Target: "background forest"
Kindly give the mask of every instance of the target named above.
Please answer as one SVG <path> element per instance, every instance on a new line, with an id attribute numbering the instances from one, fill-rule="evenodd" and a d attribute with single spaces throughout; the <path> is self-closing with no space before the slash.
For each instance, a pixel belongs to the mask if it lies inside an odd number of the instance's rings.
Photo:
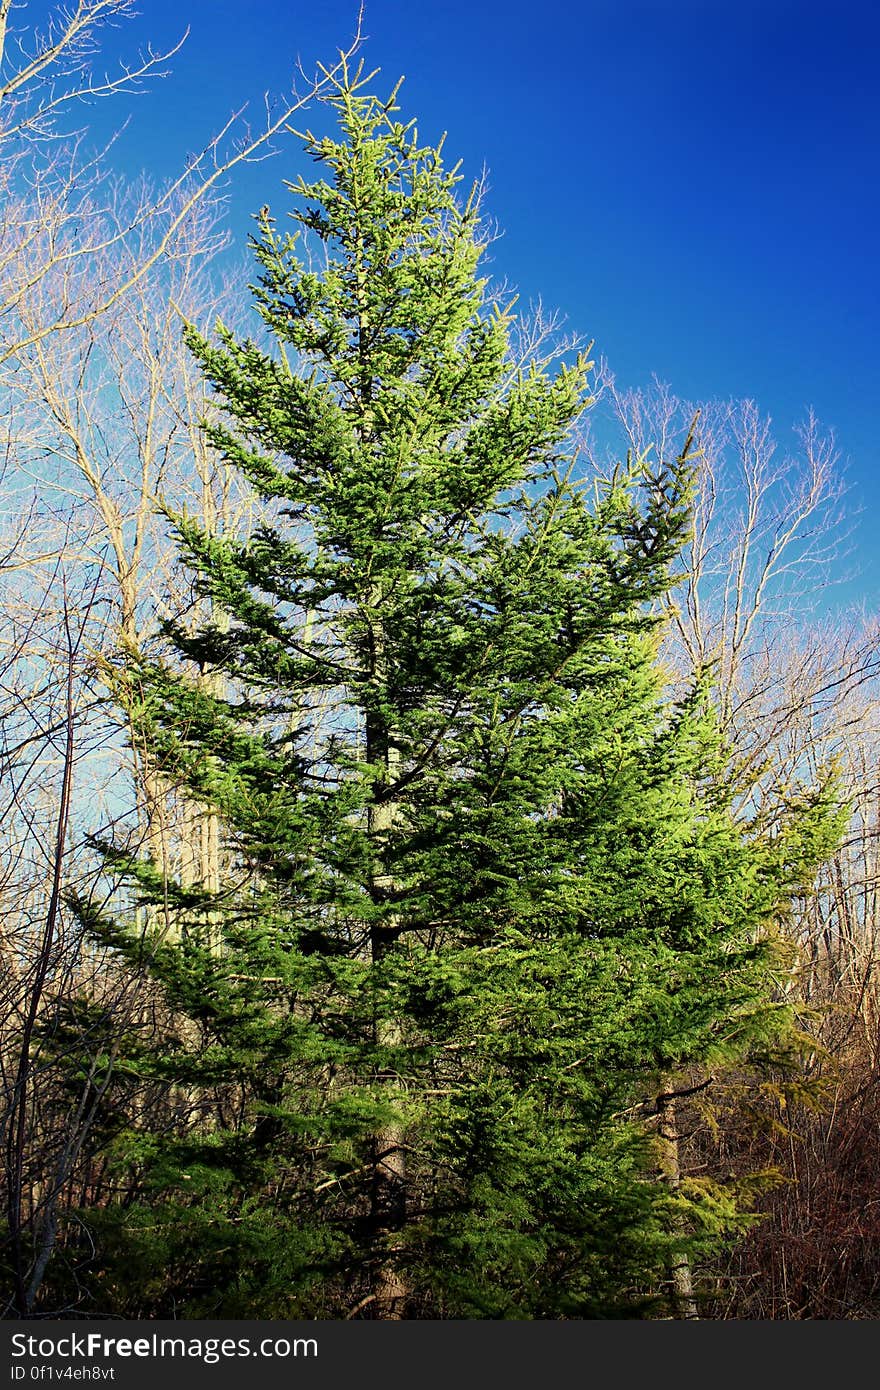
<path id="1" fill-rule="evenodd" d="M 878 1241 L 877 622 L 862 612 L 818 618 L 809 600 L 841 567 L 851 526 L 835 439 L 810 412 L 788 453 L 752 401 L 682 401 L 669 386 L 624 389 L 599 355 L 504 285 L 490 192 L 460 176 L 455 153 L 419 136 L 404 100 L 360 62 L 361 39 L 253 127 L 234 118 L 171 184 L 121 183 L 79 129 L 82 99 L 129 95 L 164 72 L 172 55 L 149 52 L 115 77 L 99 76 L 104 26 L 132 13 L 128 0 L 79 0 L 38 33 L 8 0 L 0 0 L 0 287 L 3 455 L 0 686 L 2 1294 L 5 1318 L 875 1318 L 880 1312 Z M 265 194 L 246 255 L 229 257 L 219 190 L 256 164 Z M 282 185 L 292 148 L 304 175 Z"/>

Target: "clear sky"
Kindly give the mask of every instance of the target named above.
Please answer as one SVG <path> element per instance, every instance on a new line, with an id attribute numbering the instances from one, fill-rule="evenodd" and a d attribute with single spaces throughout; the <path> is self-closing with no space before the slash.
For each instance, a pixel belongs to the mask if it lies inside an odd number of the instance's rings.
<path id="1" fill-rule="evenodd" d="M 400 104 L 429 140 L 447 129 L 447 156 L 463 159 L 468 176 L 489 168 L 488 210 L 505 232 L 494 248 L 495 271 L 515 283 L 525 301 L 540 297 L 595 343 L 625 387 L 646 384 L 655 373 L 684 397 L 755 397 L 783 438 L 809 405 L 835 430 L 862 508 L 859 591 L 874 605 L 880 597 L 880 548 L 873 539 L 880 503 L 878 212 L 880 208 L 880 6 L 861 0 L 531 0 L 366 0 L 364 57 L 382 70 L 381 87 L 406 74 Z M 142 15 L 112 39 L 119 52 L 149 38 L 156 46 L 173 42 L 188 23 L 192 32 L 169 77 L 139 101 L 117 156 L 130 168 L 171 175 L 241 100 L 287 89 L 296 56 L 309 68 L 349 41 L 357 14 L 353 0 L 144 0 Z M 283 157 L 251 168 L 231 188 L 231 228 L 243 245 L 251 213 L 264 201 L 283 211 L 282 181 L 303 165 L 293 144 Z"/>

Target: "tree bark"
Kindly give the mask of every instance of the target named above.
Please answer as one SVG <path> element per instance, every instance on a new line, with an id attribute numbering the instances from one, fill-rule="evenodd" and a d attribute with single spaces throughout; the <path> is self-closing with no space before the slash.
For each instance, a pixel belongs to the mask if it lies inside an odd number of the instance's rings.
<path id="1" fill-rule="evenodd" d="M 679 1138 L 674 1094 L 664 1077 L 656 1102 L 658 1144 L 661 1174 L 662 1179 L 672 1191 L 677 1191 L 681 1184 Z M 673 1317 L 677 1319 L 699 1319 L 699 1314 L 694 1295 L 690 1260 L 685 1248 L 672 1250 L 668 1265 L 668 1271 Z"/>
<path id="2" fill-rule="evenodd" d="M 408 1290 L 397 1263 L 407 1212 L 407 1173 L 404 1129 L 399 1123 L 383 1126 L 373 1137 L 371 1208 L 371 1227 L 376 1264 L 373 1279 L 373 1315 L 379 1320 L 403 1320 Z M 397 807 L 389 793 L 399 773 L 400 754 L 391 731 L 382 720 L 367 718 L 366 750 L 369 763 L 382 765 L 382 779 L 376 783 L 373 802 L 368 811 L 368 832 L 376 848 L 371 889 L 376 903 L 386 902 L 397 886 L 386 864 L 388 838 L 395 825 Z M 399 935 L 400 925 L 397 914 L 389 914 L 371 932 L 371 957 L 377 965 Z M 384 684 L 387 673 L 384 633 L 381 618 L 374 613 L 371 618 L 372 666 L 377 683 Z M 376 1018 L 375 1041 L 378 1047 L 394 1047 L 402 1041 L 398 1022 Z"/>

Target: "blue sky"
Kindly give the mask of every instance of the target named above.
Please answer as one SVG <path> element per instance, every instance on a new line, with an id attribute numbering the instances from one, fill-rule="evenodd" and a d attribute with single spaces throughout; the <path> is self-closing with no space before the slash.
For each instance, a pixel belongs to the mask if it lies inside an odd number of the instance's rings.
<path id="1" fill-rule="evenodd" d="M 809 405 L 836 433 L 863 513 L 858 590 L 873 604 L 880 595 L 880 556 L 869 538 L 880 504 L 878 194 L 880 10 L 866 3 L 817 4 L 810 0 L 465 0 L 366 0 L 364 57 L 382 70 L 382 88 L 407 75 L 400 102 L 428 139 L 447 129 L 447 156 L 463 158 L 466 175 L 489 169 L 488 210 L 505 232 L 494 248 L 495 271 L 516 284 L 524 301 L 540 297 L 590 339 L 626 387 L 646 384 L 654 373 L 689 398 L 752 396 L 773 419 L 782 440 Z M 240 101 L 287 88 L 296 56 L 309 68 L 349 40 L 357 12 L 351 0 L 260 0 L 145 0 L 143 15 L 112 38 L 119 52 L 145 40 L 170 44 L 188 23 L 192 32 L 169 77 L 139 100 L 117 156 L 130 168 L 171 175 Z M 231 188 L 231 227 L 243 244 L 250 214 L 264 201 L 283 211 L 282 181 L 304 166 L 293 144 L 282 157 L 249 169 Z"/>

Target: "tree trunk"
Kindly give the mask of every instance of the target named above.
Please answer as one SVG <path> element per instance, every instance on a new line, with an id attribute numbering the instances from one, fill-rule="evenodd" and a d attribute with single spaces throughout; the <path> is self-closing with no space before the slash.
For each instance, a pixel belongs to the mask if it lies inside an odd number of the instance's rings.
<path id="1" fill-rule="evenodd" d="M 679 1140 L 674 1095 L 665 1078 L 661 1078 L 661 1091 L 656 1098 L 656 1112 L 658 1116 L 658 1143 L 660 1166 L 662 1179 L 672 1191 L 678 1191 L 681 1182 L 679 1150 Z M 668 1270 L 673 1317 L 677 1319 L 699 1319 L 699 1314 L 694 1296 L 690 1262 L 687 1252 L 683 1249 L 673 1250 L 669 1260 Z"/>
<path id="2" fill-rule="evenodd" d="M 384 1126 L 373 1136 L 371 1208 L 371 1225 L 375 1264 L 372 1293 L 373 1314 L 377 1319 L 394 1320 L 404 1319 L 407 1288 L 397 1263 L 407 1211 L 407 1178 L 404 1128 L 397 1123 Z M 392 733 L 382 720 L 367 718 L 366 747 L 368 762 L 381 765 L 384 773 L 375 788 L 375 799 L 368 812 L 368 830 L 375 847 L 372 893 L 376 903 L 386 902 L 397 886 L 386 864 L 387 840 L 395 824 L 397 808 L 389 793 L 399 773 L 400 754 Z M 377 965 L 399 935 L 400 925 L 397 914 L 390 914 L 371 933 L 371 959 Z M 373 612 L 371 623 L 373 676 L 384 684 L 387 668 L 382 620 Z M 398 1022 L 376 1019 L 375 1040 L 378 1047 L 394 1047 L 402 1041 Z"/>

